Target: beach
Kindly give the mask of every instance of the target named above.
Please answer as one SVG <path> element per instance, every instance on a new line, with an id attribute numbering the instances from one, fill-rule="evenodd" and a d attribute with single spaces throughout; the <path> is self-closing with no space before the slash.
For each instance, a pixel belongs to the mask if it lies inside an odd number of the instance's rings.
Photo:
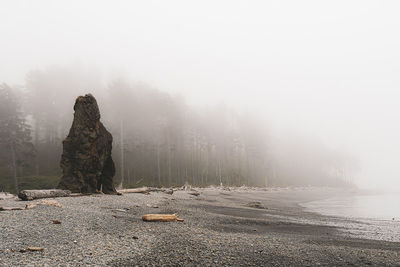
<path id="1" fill-rule="evenodd" d="M 371 234 L 375 226 L 371 222 L 342 217 L 326 216 L 309 211 L 300 204 L 352 193 L 341 189 L 325 188 L 237 188 L 211 187 L 202 189 L 196 188 L 200 195 L 195 197 L 184 190 L 177 190 L 171 195 L 160 192 L 152 192 L 148 194 L 124 194 L 120 196 L 98 195 L 58 198 L 54 199 L 63 207 L 51 205 L 39 205 L 31 209 L 0 212 L 0 266 L 148 266 L 192 266 L 196 265 L 215 266 L 394 266 L 400 266 L 400 243 L 388 241 L 385 237 L 376 238 Z M 144 222 L 141 217 L 149 213 L 178 214 L 184 222 Z M 26 202 L 9 198 L 0 200 L 0 206 L 24 207 L 27 203 L 40 203 L 41 200 Z M 26 247 L 41 247 L 44 251 L 27 251 Z M 55 225 L 54 220 L 61 222 Z"/>

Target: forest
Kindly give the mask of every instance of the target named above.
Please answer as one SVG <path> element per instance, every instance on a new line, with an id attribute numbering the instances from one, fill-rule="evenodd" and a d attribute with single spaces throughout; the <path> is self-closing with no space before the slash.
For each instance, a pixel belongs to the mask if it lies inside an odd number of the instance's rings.
<path id="1" fill-rule="evenodd" d="M 62 151 L 62 141 L 66 136 L 71 125 L 73 116 L 73 105 L 77 96 L 88 93 L 93 94 L 98 101 L 103 123 L 113 136 L 113 156 L 117 169 L 115 181 L 119 187 L 156 186 L 180 186 L 186 182 L 198 186 L 218 185 L 235 186 L 302 186 L 315 185 L 338 186 L 349 185 L 358 169 L 357 160 L 348 154 L 327 148 L 323 143 L 310 137 L 289 133 L 283 136 L 274 136 L 260 114 L 253 114 L 249 112 L 240 112 L 223 104 L 212 106 L 196 107 L 190 106 L 182 95 L 167 93 L 143 82 L 122 78 L 105 79 L 99 71 L 85 67 L 51 66 L 38 70 L 33 70 L 26 74 L 25 84 L 10 85 L 3 81 L 0 86 L 0 190 L 12 192 L 28 188 L 54 188 L 62 175 L 59 165 Z"/>

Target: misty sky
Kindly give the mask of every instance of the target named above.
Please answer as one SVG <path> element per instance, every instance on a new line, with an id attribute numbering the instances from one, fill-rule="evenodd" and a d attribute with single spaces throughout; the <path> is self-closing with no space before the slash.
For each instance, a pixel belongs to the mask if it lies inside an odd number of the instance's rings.
<path id="1" fill-rule="evenodd" d="M 399 102 L 400 96 L 400 1 L 232 1 L 0 1 L 0 82 L 22 84 L 29 70 L 55 64 L 82 64 L 101 70 L 106 77 L 123 76 L 146 82 L 162 90 L 184 95 L 189 103 L 201 106 L 223 102 L 240 110 L 251 110 L 265 117 L 270 129 L 277 135 L 289 132 L 311 135 L 321 140 L 331 148 L 344 150 L 360 158 L 363 171 L 358 179 L 358 184 L 364 187 L 400 187 L 400 128 L 399 124 L 400 108 Z"/>

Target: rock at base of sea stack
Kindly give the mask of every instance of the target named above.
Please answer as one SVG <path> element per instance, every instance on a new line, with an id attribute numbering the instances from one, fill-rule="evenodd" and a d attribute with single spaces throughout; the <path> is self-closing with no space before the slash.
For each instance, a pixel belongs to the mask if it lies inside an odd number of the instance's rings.
<path id="1" fill-rule="evenodd" d="M 68 190 L 75 193 L 91 193 L 102 192 L 106 194 L 118 194 L 113 184 L 113 178 L 115 174 L 115 166 L 111 155 L 112 149 L 112 136 L 106 129 L 100 121 L 100 113 L 96 99 L 90 94 L 83 96 L 79 96 L 76 100 L 74 107 L 74 119 L 69 134 L 63 142 L 63 152 L 60 165 L 63 171 L 63 175 L 57 188 Z"/>

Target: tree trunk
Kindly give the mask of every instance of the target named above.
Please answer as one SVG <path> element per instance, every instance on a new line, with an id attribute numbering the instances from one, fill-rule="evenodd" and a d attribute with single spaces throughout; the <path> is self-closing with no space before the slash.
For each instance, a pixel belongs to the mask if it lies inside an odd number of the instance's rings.
<path id="1" fill-rule="evenodd" d="M 121 118 L 120 125 L 120 151 L 121 155 L 120 164 L 121 179 L 119 187 L 121 189 L 123 188 L 124 178 L 124 142 L 123 125 L 123 121 Z"/>
<path id="2" fill-rule="evenodd" d="M 39 124 L 38 119 L 35 119 L 35 145 L 34 143 L 36 150 L 39 146 Z M 35 158 L 35 174 L 38 175 L 39 175 L 39 162 L 38 153 L 36 153 Z"/>
<path id="3" fill-rule="evenodd" d="M 207 186 L 209 182 L 210 170 L 211 166 L 210 163 L 212 154 L 211 151 L 211 146 L 208 142 L 207 147 L 207 164 L 206 177 L 205 181 L 206 179 L 206 181 Z"/>
<path id="4" fill-rule="evenodd" d="M 246 150 L 246 180 L 247 186 L 249 186 L 250 172 L 250 168 L 249 155 L 247 149 Z"/>
<path id="5" fill-rule="evenodd" d="M 37 149 L 39 146 L 39 124 L 38 119 L 35 119 L 35 148 Z M 38 153 L 36 153 L 35 158 L 35 174 L 38 175 L 39 175 L 39 157 Z"/>
<path id="6" fill-rule="evenodd" d="M 11 149 L 11 160 L 12 160 L 11 164 L 13 175 L 14 184 L 14 188 L 17 195 L 19 192 L 19 186 L 17 174 L 16 157 L 16 153 L 15 148 L 14 141 L 11 141 L 11 145 L 10 143 Z"/>
<path id="7" fill-rule="evenodd" d="M 222 185 L 222 179 L 221 164 L 221 159 L 219 159 L 218 162 L 218 174 L 220 185 L 221 187 Z"/>
<path id="8" fill-rule="evenodd" d="M 167 152 L 168 160 L 167 158 L 168 162 L 167 162 L 168 164 L 168 186 L 171 186 L 171 151 L 170 140 L 168 132 L 167 133 Z"/>
<path id="9" fill-rule="evenodd" d="M 157 173 L 158 181 L 158 185 L 161 186 L 161 174 L 160 159 L 160 145 L 158 140 L 157 145 Z"/>
<path id="10" fill-rule="evenodd" d="M 194 175 L 195 177 L 194 170 L 194 154 L 193 156 L 194 152 L 194 144 L 191 148 L 191 152 L 190 150 L 191 156 L 191 181 L 192 179 L 191 183 L 194 184 Z"/>

